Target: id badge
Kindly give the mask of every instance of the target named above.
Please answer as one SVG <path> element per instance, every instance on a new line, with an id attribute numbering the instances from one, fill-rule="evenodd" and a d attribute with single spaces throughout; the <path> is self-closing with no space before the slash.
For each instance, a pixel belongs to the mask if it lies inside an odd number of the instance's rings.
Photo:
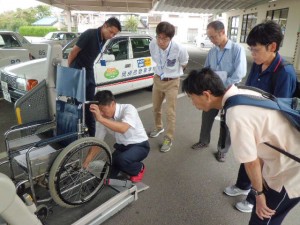
<path id="1" fill-rule="evenodd" d="M 173 67 L 175 65 L 176 61 L 176 59 L 170 60 L 171 59 L 167 59 L 167 67 Z"/>

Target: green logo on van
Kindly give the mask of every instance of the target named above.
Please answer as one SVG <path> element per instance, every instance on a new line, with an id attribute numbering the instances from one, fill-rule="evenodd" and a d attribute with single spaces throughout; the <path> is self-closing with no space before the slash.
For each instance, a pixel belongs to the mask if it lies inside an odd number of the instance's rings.
<path id="1" fill-rule="evenodd" d="M 104 74 L 105 78 L 109 79 L 113 79 L 117 77 L 119 75 L 119 71 L 115 68 L 108 68 L 105 72 Z"/>

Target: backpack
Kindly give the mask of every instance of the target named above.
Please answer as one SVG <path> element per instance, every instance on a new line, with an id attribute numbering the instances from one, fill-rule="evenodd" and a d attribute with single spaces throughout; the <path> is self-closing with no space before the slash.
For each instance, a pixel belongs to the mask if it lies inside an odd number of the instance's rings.
<path id="1" fill-rule="evenodd" d="M 223 119 L 225 118 L 226 112 L 228 108 L 238 105 L 248 105 L 266 108 L 280 111 L 289 121 L 293 127 L 294 126 L 300 133 L 300 99 L 296 98 L 297 97 L 291 98 L 277 98 L 274 96 L 257 88 L 244 86 L 240 86 L 237 88 L 252 90 L 261 93 L 261 96 L 247 95 L 241 94 L 232 96 L 227 99 L 224 105 L 223 110 Z M 291 158 L 296 161 L 300 163 L 300 158 L 297 157 L 281 149 L 266 142 L 263 143 L 268 146 Z"/>
<path id="2" fill-rule="evenodd" d="M 281 61 L 278 67 L 276 68 L 271 77 L 271 89 L 270 93 L 274 93 L 274 92 L 278 78 L 280 75 L 280 74 L 282 67 L 288 66 L 292 66 L 293 68 L 293 64 L 287 61 Z M 293 96 L 294 97 L 300 98 L 300 83 L 297 78 L 296 84 L 296 88 L 294 93 Z"/>

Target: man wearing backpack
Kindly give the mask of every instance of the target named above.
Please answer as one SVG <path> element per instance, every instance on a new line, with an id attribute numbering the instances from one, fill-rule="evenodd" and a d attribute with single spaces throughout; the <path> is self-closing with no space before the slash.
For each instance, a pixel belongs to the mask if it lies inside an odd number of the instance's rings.
<path id="1" fill-rule="evenodd" d="M 292 65 L 285 60 L 279 53 L 279 48 L 283 38 L 282 32 L 280 26 L 276 23 L 272 21 L 268 21 L 257 25 L 251 30 L 247 38 L 247 43 L 253 59 L 253 64 L 245 85 L 255 87 L 272 94 L 276 97 L 289 98 L 293 96 L 296 86 L 296 73 Z M 246 172 L 243 164 L 240 165 L 237 180 L 235 184 L 227 187 L 224 189 L 224 193 L 229 196 L 247 195 L 247 199 L 236 203 L 235 207 L 241 212 L 250 213 L 252 212 L 253 205 L 255 204 L 255 199 L 250 191 L 251 187 L 251 184 Z"/>
<path id="2" fill-rule="evenodd" d="M 287 119 L 280 111 L 268 109 L 260 107 L 247 105 L 237 105 L 228 109 L 226 115 L 226 124 L 229 130 L 231 138 L 232 148 L 235 158 L 244 165 L 252 186 L 252 190 L 256 199 L 256 204 L 250 218 L 249 225 L 280 225 L 289 211 L 300 202 L 300 164 L 288 157 L 276 151 L 263 143 L 266 142 L 280 148 L 293 155 L 300 155 L 299 150 L 300 143 L 299 132 Z M 200 110 L 208 111 L 212 109 L 222 109 L 227 99 L 238 94 L 262 95 L 260 93 L 249 90 L 239 89 L 233 85 L 226 89 L 217 74 L 207 67 L 199 71 L 192 71 L 187 78 L 183 81 L 182 90 L 188 94 L 192 101 L 194 106 Z"/>

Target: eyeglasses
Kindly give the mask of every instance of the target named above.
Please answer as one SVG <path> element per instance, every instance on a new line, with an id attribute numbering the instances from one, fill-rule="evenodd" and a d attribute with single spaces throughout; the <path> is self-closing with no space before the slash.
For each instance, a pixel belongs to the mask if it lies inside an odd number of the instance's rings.
<path id="1" fill-rule="evenodd" d="M 170 38 L 168 37 L 164 37 L 156 36 L 156 39 L 159 41 L 166 42 L 170 41 Z"/>
<path id="2" fill-rule="evenodd" d="M 216 39 L 218 35 L 212 35 L 214 36 L 209 36 L 207 37 L 211 40 L 215 40 Z"/>
<path id="3" fill-rule="evenodd" d="M 215 35 L 206 36 L 211 40 L 215 40 L 220 34 L 219 30 L 218 32 L 217 30 Z"/>
<path id="4" fill-rule="evenodd" d="M 265 46 L 266 51 L 268 48 L 268 46 L 271 44 L 265 44 L 267 45 L 263 45 L 263 46 L 258 48 L 256 47 L 248 47 L 248 49 L 251 53 L 255 54 L 259 54 L 257 53 L 261 52 L 261 51 Z"/>

